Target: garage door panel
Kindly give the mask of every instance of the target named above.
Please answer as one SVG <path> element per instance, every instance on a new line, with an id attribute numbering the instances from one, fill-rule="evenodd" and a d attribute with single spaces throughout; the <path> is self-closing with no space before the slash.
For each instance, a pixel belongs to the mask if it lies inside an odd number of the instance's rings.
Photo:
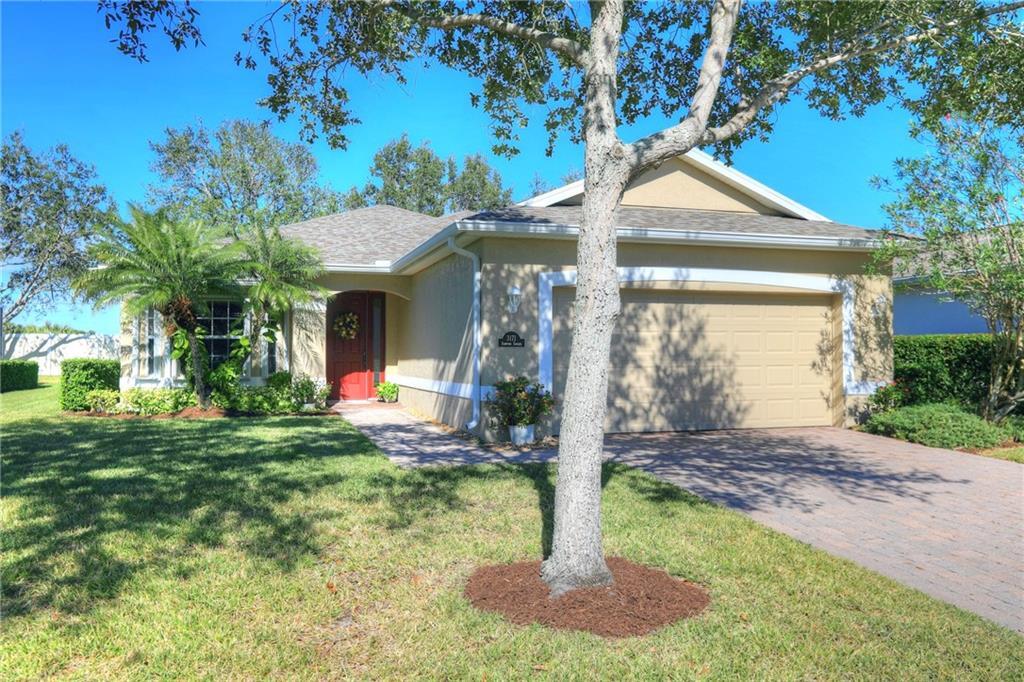
<path id="1" fill-rule="evenodd" d="M 832 299 L 827 296 L 815 296 L 624 289 L 622 293 L 622 311 L 612 342 L 607 431 L 644 431 L 787 426 L 829 425 L 833 422 L 829 399 L 833 388 L 832 368 L 833 358 L 822 356 L 828 352 Z M 556 397 L 563 395 L 571 336 L 572 289 L 557 289 L 555 304 L 554 372 Z"/>

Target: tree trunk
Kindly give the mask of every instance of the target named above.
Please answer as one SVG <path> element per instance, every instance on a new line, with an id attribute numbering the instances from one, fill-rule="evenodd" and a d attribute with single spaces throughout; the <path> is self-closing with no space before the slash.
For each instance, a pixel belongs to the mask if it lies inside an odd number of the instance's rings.
<path id="1" fill-rule="evenodd" d="M 204 409 L 208 408 L 209 404 L 205 386 L 203 366 L 200 347 L 198 338 L 194 330 L 187 331 L 189 345 L 189 349 L 192 365 L 194 390 L 199 405 Z"/>
<path id="2" fill-rule="evenodd" d="M 622 18 L 622 3 L 618 2 L 594 3 L 592 38 L 586 77 L 585 144 L 585 190 L 577 258 L 577 280 L 571 349 L 560 436 L 551 555 L 542 564 L 542 576 L 554 596 L 581 587 L 609 584 L 613 579 L 603 556 L 601 529 L 601 474 L 611 338 L 620 309 L 615 223 L 619 202 L 630 173 L 615 127 L 615 89 L 616 65 Z"/>
<path id="3" fill-rule="evenodd" d="M 988 420 L 999 422 L 1014 411 L 1024 398 L 1024 339 L 1019 328 L 1001 328 L 990 324 L 990 333 L 992 337 L 993 345 L 989 391 L 983 410 L 983 416 Z"/>

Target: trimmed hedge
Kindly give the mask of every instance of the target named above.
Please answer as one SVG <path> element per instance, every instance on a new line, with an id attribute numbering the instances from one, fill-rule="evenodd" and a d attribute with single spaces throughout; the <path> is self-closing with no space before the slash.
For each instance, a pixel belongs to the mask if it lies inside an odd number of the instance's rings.
<path id="1" fill-rule="evenodd" d="M 975 409 L 984 401 L 989 384 L 992 353 L 992 337 L 987 334 L 950 334 L 939 335 L 898 336 L 894 338 L 894 378 L 905 394 L 904 403 L 910 405 L 937 403 L 956 403 Z"/>
<path id="2" fill-rule="evenodd" d="M 0 392 L 37 388 L 39 371 L 37 362 L 22 360 L 0 360 Z"/>
<path id="3" fill-rule="evenodd" d="M 864 427 L 868 432 L 934 447 L 949 448 L 992 448 L 1008 442 L 1013 436 L 1010 428 L 994 424 L 951 404 L 929 404 L 904 407 L 871 416 Z"/>
<path id="4" fill-rule="evenodd" d="M 89 409 L 88 395 L 90 391 L 99 389 L 118 390 L 121 369 L 119 360 L 79 359 L 71 359 L 61 362 L 61 374 L 59 390 L 59 405 L 62 410 L 81 411 Z"/>

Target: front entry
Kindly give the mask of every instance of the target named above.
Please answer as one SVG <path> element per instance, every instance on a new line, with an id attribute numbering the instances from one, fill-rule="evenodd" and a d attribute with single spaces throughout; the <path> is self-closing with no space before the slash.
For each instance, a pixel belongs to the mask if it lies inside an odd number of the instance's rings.
<path id="1" fill-rule="evenodd" d="M 364 400 L 376 396 L 375 384 L 384 380 L 383 373 L 384 351 L 384 294 L 375 292 L 345 292 L 334 297 L 327 306 L 327 337 L 326 352 L 328 381 L 332 383 L 331 398 L 337 400 Z"/>

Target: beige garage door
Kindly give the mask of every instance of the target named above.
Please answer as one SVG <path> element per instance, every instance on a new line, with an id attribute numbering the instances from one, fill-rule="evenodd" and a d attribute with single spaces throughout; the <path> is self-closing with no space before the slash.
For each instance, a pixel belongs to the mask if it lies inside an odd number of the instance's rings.
<path id="1" fill-rule="evenodd" d="M 836 363 L 835 325 L 831 297 L 820 295 L 622 289 L 622 311 L 612 348 L 607 431 L 623 432 L 832 425 L 836 386 L 834 371 Z M 554 375 L 556 396 L 563 395 L 569 355 L 573 289 L 556 289 L 554 316 Z"/>

